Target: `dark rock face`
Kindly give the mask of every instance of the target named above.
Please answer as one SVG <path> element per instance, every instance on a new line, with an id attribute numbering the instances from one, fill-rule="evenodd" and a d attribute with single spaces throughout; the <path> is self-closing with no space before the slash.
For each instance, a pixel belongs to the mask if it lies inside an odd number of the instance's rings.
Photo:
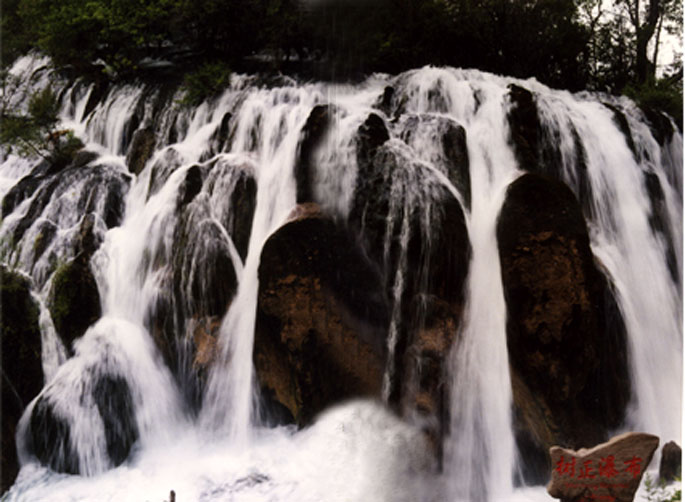
<path id="1" fill-rule="evenodd" d="M 392 307 L 403 320 L 396 326 L 397 334 L 390 385 L 390 402 L 404 414 L 424 427 L 439 460 L 448 417 L 447 357 L 454 342 L 463 311 L 465 282 L 470 256 L 470 247 L 464 214 L 460 203 L 445 185 L 422 166 L 405 157 L 390 141 L 383 120 L 372 113 L 357 133 L 357 161 L 359 169 L 353 203 L 349 217 L 349 225 L 357 233 L 366 252 L 383 273 L 386 296 L 398 303 Z M 464 200 L 469 201 L 468 161 L 463 130 L 454 122 L 431 116 L 410 116 L 401 126 L 401 139 L 410 145 L 424 134 L 437 135 L 442 147 L 432 159 L 458 190 L 463 190 Z M 398 273 L 402 274 L 402 293 L 395 299 Z M 459 178 L 460 174 L 466 173 L 466 178 Z"/>
<path id="2" fill-rule="evenodd" d="M 125 461 L 129 454 L 132 446 L 139 436 L 131 394 L 128 384 L 122 377 L 106 375 L 99 379 L 93 390 L 93 397 L 104 424 L 105 438 L 109 457 L 113 465 L 119 465 Z"/>
<path id="3" fill-rule="evenodd" d="M 466 209 L 470 209 L 471 201 L 471 190 L 468 149 L 466 141 L 466 132 L 463 126 L 448 117 L 429 115 L 405 115 L 401 121 L 402 125 L 400 138 L 416 150 L 425 148 L 425 144 L 419 143 L 422 138 L 430 138 L 432 144 L 439 145 L 439 150 L 431 154 L 429 160 L 436 168 L 443 172 L 460 194 Z"/>
<path id="4" fill-rule="evenodd" d="M 668 214 L 664 192 L 659 177 L 654 173 L 644 172 L 644 181 L 650 201 L 651 207 L 649 218 L 650 227 L 655 234 L 660 236 L 663 240 L 665 245 L 665 259 L 672 278 L 676 284 L 680 281 L 677 255 L 675 249 L 673 234 L 669 225 Z"/>
<path id="5" fill-rule="evenodd" d="M 263 248 L 259 271 L 260 282 L 254 350 L 253 357 L 258 378 L 269 409 L 282 419 L 291 415 L 297 424 L 306 425 L 326 406 L 354 396 L 380 396 L 385 358 L 384 350 L 388 319 L 388 311 L 379 275 L 344 229 L 322 214 L 317 205 L 299 205 L 289 221 L 269 238 Z"/>
<path id="6" fill-rule="evenodd" d="M 608 431 L 621 422 L 630 394 L 625 327 L 610 284 L 595 265 L 583 216 L 579 205 L 570 189 L 562 183 L 528 173 L 510 184 L 499 218 L 497 228 L 502 278 L 508 313 L 507 336 L 513 387 L 517 438 L 525 459 L 529 459 L 526 473 L 530 480 L 543 481 L 547 475 L 548 459 L 544 453 L 553 443 L 574 448 L 595 444 L 606 439 Z"/>
<path id="7" fill-rule="evenodd" d="M 540 117 L 535 94 L 526 89 L 512 83 L 509 87 L 509 99 L 511 103 L 511 108 L 507 116 L 510 127 L 511 135 L 510 141 L 520 168 L 529 172 L 546 176 L 559 180 L 563 178 L 560 168 L 563 164 L 563 156 L 560 148 L 561 140 L 561 134 L 556 125 L 544 124 Z M 591 202 L 592 198 L 590 181 L 587 172 L 586 153 L 578 132 L 571 126 L 571 131 L 574 141 L 573 169 L 575 173 L 573 191 L 577 194 L 584 211 L 590 218 L 594 218 L 594 208 Z M 627 140 L 630 136 L 629 130 Z"/>
<path id="8" fill-rule="evenodd" d="M 8 269 L 3 264 L 0 268 L 0 331 L 2 346 L 2 441 L 0 470 L 1 474 L 0 492 L 7 490 L 13 483 L 19 468 L 15 443 L 16 427 L 24 409 L 41 390 L 44 379 L 41 358 L 41 335 L 39 325 L 39 308 L 32 298 L 30 292 L 30 283 L 28 279 Z"/>
<path id="9" fill-rule="evenodd" d="M 72 450 L 70 427 L 67 420 L 57 414 L 46 398 L 40 397 L 33 408 L 30 420 L 31 445 L 32 451 L 41 462 L 56 471 L 71 474 L 79 474 L 79 463 L 77 453 Z"/>
<path id="10" fill-rule="evenodd" d="M 133 135 L 126 158 L 126 163 L 130 172 L 137 175 L 142 171 L 146 163 L 153 154 L 156 142 L 155 134 L 151 128 L 144 128 L 136 131 Z"/>
<path id="11" fill-rule="evenodd" d="M 395 356 L 396 379 L 392 382 L 391 401 L 400 402 L 407 361 L 404 356 L 416 331 L 421 329 L 424 322 L 431 322 L 424 307 L 436 299 L 449 303 L 453 315 L 460 319 L 464 298 L 464 285 L 470 257 L 470 248 L 464 214 L 460 204 L 447 187 L 421 166 L 404 157 L 388 143 L 375 142 L 366 150 L 367 143 L 360 141 L 358 145 L 358 160 L 359 170 L 353 203 L 349 217 L 349 224 L 358 234 L 367 253 L 383 272 L 387 297 L 392 298 L 398 268 L 402 269 L 404 286 L 398 306 L 406 323 L 400 329 Z"/>
<path id="12" fill-rule="evenodd" d="M 75 190 L 78 196 L 72 211 L 82 215 L 94 213 L 104 222 L 107 229 L 120 225 L 124 210 L 124 199 L 129 187 L 130 179 L 112 166 L 93 164 L 79 167 L 71 166 L 58 173 L 52 174 L 41 174 L 39 170 L 23 178 L 11 189 L 3 200 L 3 215 L 9 214 L 21 203 L 28 198 L 33 196 L 25 214 L 13 229 L 13 241 L 18 244 L 26 233 L 39 219 L 46 212 L 50 212 L 52 205 L 57 204 L 63 199 L 70 199 Z M 56 223 L 61 228 L 60 214 L 52 212 L 49 219 Z M 64 224 L 70 226 L 74 224 L 69 222 Z"/>
<path id="13" fill-rule="evenodd" d="M 100 302 L 100 297 L 96 281 L 90 268 L 87 254 L 81 253 L 73 260 L 57 269 L 54 276 L 48 302 L 48 307 L 57 332 L 60 336 L 66 348 L 70 351 L 74 341 L 82 336 L 91 324 L 99 319 L 102 313 Z"/>
<path id="14" fill-rule="evenodd" d="M 109 459 L 113 466 L 117 466 L 125 461 L 139 435 L 130 388 L 125 379 L 115 375 L 99 375 L 92 386 L 88 386 L 91 396 L 82 396 L 80 400 L 85 401 L 92 399 L 103 422 L 106 448 Z M 83 474 L 78 452 L 74 450 L 71 440 L 72 433 L 70 420 L 59 411 L 59 406 L 53 403 L 48 395 L 42 395 L 35 404 L 30 418 L 29 431 L 30 435 L 29 448 L 41 463 L 58 472 L 73 474 Z"/>
<path id="15" fill-rule="evenodd" d="M 332 105 L 317 105 L 312 110 L 302 130 L 298 150 L 295 172 L 297 192 L 296 199 L 298 203 L 313 202 L 312 185 L 313 157 L 316 150 L 325 136 L 328 129 L 335 110 Z"/>
<path id="16" fill-rule="evenodd" d="M 670 441 L 663 446 L 659 469 L 659 479 L 669 482 L 681 477 L 682 465 L 682 449 L 674 441 Z"/>
<path id="17" fill-rule="evenodd" d="M 146 323 L 167 364 L 178 378 L 189 402 L 199 406 L 206 373 L 213 360 L 214 349 L 218 320 L 226 313 L 237 288 L 237 277 L 227 233 L 243 261 L 247 255 L 256 201 L 256 183 L 251 165 L 220 156 L 216 161 L 191 166 L 186 172 L 178 193 L 173 245 L 159 256 L 149 256 L 153 269 L 164 268 L 162 294 L 147 314 Z"/>

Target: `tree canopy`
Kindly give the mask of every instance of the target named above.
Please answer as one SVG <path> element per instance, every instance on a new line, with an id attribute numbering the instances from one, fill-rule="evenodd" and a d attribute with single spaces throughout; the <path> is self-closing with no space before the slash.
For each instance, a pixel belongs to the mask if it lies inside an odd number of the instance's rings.
<path id="1" fill-rule="evenodd" d="M 7 0 L 3 2 L 2 30 L 2 55 L 4 65 L 33 47 L 49 55 L 58 66 L 71 67 L 82 73 L 92 71 L 94 63 L 104 64 L 117 76 L 131 75 L 148 58 L 175 59 L 185 71 L 220 62 L 235 69 L 252 68 L 258 61 L 280 71 L 295 70 L 317 78 L 349 80 L 377 71 L 394 73 L 426 64 L 476 68 L 517 77 L 535 77 L 546 84 L 571 90 L 596 89 L 618 93 L 656 83 L 659 48 L 665 33 L 682 34 L 682 3 L 678 0 L 63 0 Z M 679 89 L 682 81 L 682 65 L 674 65 L 665 75 Z"/>

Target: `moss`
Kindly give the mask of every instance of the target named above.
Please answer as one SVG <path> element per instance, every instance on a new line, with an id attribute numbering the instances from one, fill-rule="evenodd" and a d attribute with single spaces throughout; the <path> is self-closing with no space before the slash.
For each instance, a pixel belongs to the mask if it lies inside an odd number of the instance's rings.
<path id="1" fill-rule="evenodd" d="M 50 293 L 49 309 L 56 329 L 66 346 L 70 347 L 74 340 L 83 335 L 88 327 L 100 317 L 101 313 L 100 299 L 97 285 L 88 265 L 87 260 L 80 256 L 72 261 L 59 266 L 55 272 Z"/>

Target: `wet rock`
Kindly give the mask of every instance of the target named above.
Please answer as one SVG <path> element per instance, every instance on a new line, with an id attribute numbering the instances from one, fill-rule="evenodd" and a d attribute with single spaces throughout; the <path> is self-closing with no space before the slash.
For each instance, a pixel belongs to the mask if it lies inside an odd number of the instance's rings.
<path id="1" fill-rule="evenodd" d="M 633 155 L 636 161 L 639 161 L 638 154 L 632 135 L 628 121 L 624 113 L 617 107 L 609 103 L 603 103 L 603 105 L 610 109 L 613 114 L 613 121 L 622 133 L 626 141 L 626 143 Z"/>
<path id="2" fill-rule="evenodd" d="M 540 176 L 529 174 L 521 177 L 510 185 L 497 225 L 502 278 L 507 308 L 507 337 L 514 397 L 515 425 L 519 447 L 527 452 L 529 480 L 540 482 L 547 474 L 542 468 L 547 461 L 545 452 L 553 443 L 575 448 L 595 444 L 606 439 L 608 431 L 621 424 L 630 393 L 625 327 L 610 284 L 595 264 L 584 219 L 579 205 L 570 189 L 563 184 Z"/>
<path id="3" fill-rule="evenodd" d="M 70 427 L 67 420 L 59 415 L 46 398 L 40 397 L 35 404 L 30 418 L 31 450 L 40 462 L 56 471 L 71 474 L 80 474 L 78 454 L 74 450 L 72 446 Z"/>
<path id="4" fill-rule="evenodd" d="M 130 173 L 137 175 L 141 172 L 152 155 L 156 144 L 156 138 L 154 132 L 150 126 L 142 129 L 137 130 L 134 134 L 126 156 L 126 163 Z"/>
<path id="5" fill-rule="evenodd" d="M 366 165 L 371 162 L 378 148 L 389 139 L 389 134 L 385 123 L 381 117 L 375 113 L 371 113 L 363 124 L 359 128 L 357 134 L 357 151 L 358 163 Z"/>
<path id="6" fill-rule="evenodd" d="M 682 450 L 674 441 L 670 441 L 662 447 L 662 454 L 659 467 L 659 478 L 668 483 L 681 478 L 682 460 Z"/>
<path id="7" fill-rule="evenodd" d="M 563 173 L 561 168 L 566 160 L 561 150 L 562 134 L 557 125 L 544 124 L 540 117 L 535 94 L 526 89 L 512 83 L 508 87 L 511 107 L 507 115 L 511 133 L 510 141 L 520 168 L 529 172 L 546 176 L 559 180 L 563 180 Z M 591 194 L 591 186 L 587 173 L 586 153 L 579 135 L 573 126 L 569 125 L 574 144 L 573 157 L 575 180 L 574 192 L 578 194 L 586 214 L 592 215 Z"/>
<path id="8" fill-rule="evenodd" d="M 415 332 L 428 317 L 419 307 L 425 304 L 421 298 L 434 296 L 451 305 L 455 313 L 460 312 L 463 305 L 465 280 L 470 256 L 470 246 L 463 211 L 459 202 L 445 185 L 423 166 L 402 155 L 390 141 L 379 147 L 369 163 L 360 158 L 357 184 L 349 219 L 350 226 L 358 234 L 366 252 L 382 271 L 388 298 L 396 298 L 395 285 L 398 272 L 402 274 L 403 291 L 396 300 L 403 320 L 398 332 L 390 397 L 391 403 L 399 403 L 405 379 L 405 352 L 410 345 Z"/>
<path id="9" fill-rule="evenodd" d="M 139 436 L 131 392 L 126 380 L 118 376 L 104 375 L 98 381 L 93 390 L 93 397 L 103 422 L 107 452 L 113 465 L 117 466 L 124 462 L 128 456 L 133 445 Z"/>
<path id="10" fill-rule="evenodd" d="M 98 78 L 94 84 L 83 112 L 83 118 L 87 117 L 97 106 L 100 102 L 104 102 L 106 98 L 109 91 L 109 85 L 107 80 L 103 78 Z"/>
<path id="11" fill-rule="evenodd" d="M 314 156 L 317 148 L 325 137 L 335 110 L 332 105 L 317 105 L 312 110 L 301 132 L 296 162 L 295 173 L 297 192 L 296 199 L 298 203 L 313 202 L 312 185 L 312 176 Z"/>
<path id="12" fill-rule="evenodd" d="M 405 415 L 411 417 L 412 421 L 421 425 L 426 433 L 437 459 L 442 462 L 443 440 L 448 430 L 449 416 L 449 394 L 448 367 L 449 355 L 456 338 L 461 319 L 461 311 L 455 311 L 449 303 L 434 297 L 425 301 L 425 319 L 421 326 L 413 336 L 412 342 L 404 355 L 405 360 L 406 376 L 402 405 Z"/>
<path id="13" fill-rule="evenodd" d="M 406 115 L 401 121 L 401 126 L 400 138 L 413 148 L 421 157 L 426 159 L 445 175 L 460 194 L 465 208 L 470 210 L 471 194 L 468 149 L 466 141 L 466 131 L 460 124 L 448 117 L 426 114 L 422 115 Z"/>
<path id="14" fill-rule="evenodd" d="M 0 473 L 0 492 L 7 490 L 13 483 L 19 468 L 15 442 L 16 427 L 26 406 L 40 392 L 44 381 L 41 356 L 41 336 L 39 324 L 39 307 L 31 296 L 30 280 L 16 272 L 9 270 L 5 265 L 0 265 L 0 321 L 2 368 L 2 439 Z"/>
<path id="15" fill-rule="evenodd" d="M 546 489 L 552 497 L 561 499 L 562 502 L 582 502 L 594 500 L 610 500 L 614 502 L 632 502 L 636 491 L 639 487 L 642 476 L 658 446 L 659 440 L 656 436 L 642 433 L 629 432 L 613 438 L 609 441 L 589 449 L 574 451 L 555 446 L 549 450 L 553 468 L 551 479 Z"/>
<path id="16" fill-rule="evenodd" d="M 217 342 L 221 325 L 221 318 L 214 316 L 193 321 L 192 336 L 193 344 L 195 349 L 194 354 L 193 365 L 194 369 L 204 377 L 208 369 L 216 359 L 217 355 Z"/>
<path id="17" fill-rule="evenodd" d="M 510 124 L 512 141 L 518 162 L 521 167 L 528 170 L 535 170 L 538 164 L 539 136 L 541 128 L 536 101 L 533 95 L 529 90 L 514 84 L 509 84 L 509 98 L 513 106 L 507 116 Z"/>
<path id="18" fill-rule="evenodd" d="M 225 227 L 229 233 L 238 252 L 244 263 L 247 256 L 256 205 L 257 184 L 252 170 L 245 169 L 241 169 L 241 171 L 230 198 L 230 207 Z"/>
<path id="19" fill-rule="evenodd" d="M 92 386 L 84 386 L 85 391 L 91 395 L 81 395 L 81 402 L 92 401 L 103 422 L 104 442 L 109 460 L 113 466 L 118 466 L 126 460 L 132 447 L 139 435 L 130 388 L 125 379 L 118 375 L 99 375 Z M 71 474 L 87 474 L 80 463 L 79 455 L 72 442 L 73 422 L 59 410 L 63 404 L 55 404 L 48 394 L 43 394 L 36 402 L 31 414 L 29 428 L 29 449 L 41 463 L 56 471 Z"/>
<path id="20" fill-rule="evenodd" d="M 13 243 L 19 243 L 27 231 L 41 216 L 45 216 L 62 228 L 67 228 L 73 224 L 64 210 L 64 205 L 74 205 L 68 211 L 83 215 L 91 212 L 97 214 L 109 228 L 119 225 L 123 216 L 124 208 L 124 200 L 131 179 L 116 168 L 102 163 L 80 167 L 70 167 L 58 173 L 50 175 L 29 175 L 12 188 L 3 201 L 3 211 L 12 212 L 24 199 L 33 196 L 24 215 L 16 225 L 13 232 Z M 57 205 L 63 210 L 55 212 L 50 209 Z M 62 225 L 60 217 L 66 220 Z M 78 194 L 74 201 L 74 193 Z"/>
<path id="21" fill-rule="evenodd" d="M 184 206 L 191 202 L 196 195 L 201 191 L 203 182 L 202 172 L 200 166 L 196 165 L 192 165 L 187 171 L 183 182 L 179 190 L 180 205 Z"/>
<path id="22" fill-rule="evenodd" d="M 315 204 L 299 205 L 291 219 L 268 239 L 263 248 L 259 270 L 259 288 L 255 339 L 253 357 L 259 383 L 271 406 L 285 407 L 298 425 L 309 424 L 315 415 L 329 405 L 354 396 L 379 396 L 383 379 L 385 336 L 388 324 L 388 311 L 379 275 L 346 231 L 322 213 Z"/>
<path id="23" fill-rule="evenodd" d="M 33 261 L 32 265 L 35 265 L 52 242 L 57 232 L 58 228 L 55 224 L 48 220 L 44 220 L 38 223 L 38 230 L 35 237 L 33 247 Z"/>
<path id="24" fill-rule="evenodd" d="M 12 213 L 16 207 L 33 194 L 40 185 L 44 177 L 42 176 L 27 175 L 19 180 L 5 195 L 2 201 L 2 214 L 3 218 Z"/>
<path id="25" fill-rule="evenodd" d="M 659 144 L 661 146 L 666 145 L 671 139 L 676 130 L 673 126 L 668 116 L 664 113 L 650 106 L 642 105 L 641 109 L 646 118 L 652 134 Z"/>
<path id="26" fill-rule="evenodd" d="M 161 155 L 157 157 L 151 168 L 150 178 L 148 190 L 148 198 L 156 193 L 166 182 L 171 173 L 183 164 L 183 159 L 180 153 L 172 147 L 168 147 Z"/>
<path id="27" fill-rule="evenodd" d="M 86 166 L 101 156 L 96 152 L 85 150 L 81 150 L 77 152 L 72 161 L 70 167 L 74 167 L 77 168 Z"/>
<path id="28" fill-rule="evenodd" d="M 390 86 L 386 86 L 380 99 L 376 102 L 375 106 L 380 110 L 387 116 L 391 115 L 393 107 L 393 102 L 395 98 L 396 94 L 394 87 Z"/>
<path id="29" fill-rule="evenodd" d="M 655 173 L 649 172 L 643 173 L 645 187 L 646 187 L 650 202 L 650 206 L 649 223 L 652 230 L 656 235 L 660 235 L 664 242 L 666 262 L 673 281 L 677 284 L 679 281 L 679 272 L 678 261 L 675 249 L 673 234 L 669 225 L 668 210 L 663 189 L 659 178 Z"/>
<path id="30" fill-rule="evenodd" d="M 48 307 L 56 330 L 68 350 L 73 353 L 72 345 L 74 341 L 82 336 L 90 325 L 99 319 L 102 313 L 101 308 L 99 291 L 86 254 L 82 253 L 74 259 L 58 268 L 54 275 L 48 301 Z"/>
<path id="31" fill-rule="evenodd" d="M 446 121 L 446 125 L 442 134 L 442 144 L 444 152 L 448 165 L 448 177 L 452 183 L 462 195 L 466 204 L 466 208 L 470 210 L 471 200 L 471 193 L 468 150 L 466 140 L 466 133 L 463 127 L 450 121 Z"/>

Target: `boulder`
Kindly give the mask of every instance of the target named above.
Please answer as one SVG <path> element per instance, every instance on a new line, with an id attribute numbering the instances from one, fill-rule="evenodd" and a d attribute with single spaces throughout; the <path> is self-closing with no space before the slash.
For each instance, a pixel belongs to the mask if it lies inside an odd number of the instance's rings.
<path id="1" fill-rule="evenodd" d="M 131 392 L 129 385 L 123 376 L 104 374 L 96 376 L 96 381 L 82 387 L 81 392 L 88 393 L 80 396 L 80 403 L 93 403 L 94 407 L 76 411 L 80 419 L 87 420 L 86 415 L 90 413 L 98 413 L 103 423 L 103 441 L 109 461 L 112 466 L 118 466 L 126 460 L 133 445 L 139 436 Z M 62 409 L 66 404 L 55 402 L 51 396 L 49 387 L 37 400 L 32 410 L 29 425 L 30 440 L 28 444 L 31 452 L 43 464 L 48 466 L 55 471 L 71 474 L 94 474 L 85 470 L 80 459 L 83 455 L 77 451 L 71 439 L 76 418 L 70 417 Z M 70 413 L 74 413 L 72 406 L 68 405 Z M 92 445 L 83 445 L 86 449 Z"/>
<path id="2" fill-rule="evenodd" d="M 405 366 L 409 361 L 404 356 L 427 317 L 422 308 L 427 304 L 426 298 L 437 298 L 448 303 L 459 321 L 464 300 L 464 289 L 470 254 L 470 245 L 462 206 L 445 184 L 432 172 L 423 165 L 406 156 L 402 147 L 398 148 L 394 140 L 385 142 L 368 153 L 358 152 L 359 173 L 349 217 L 349 226 L 358 234 L 366 252 L 382 271 L 387 297 L 398 303 L 393 309 L 402 314 L 397 317 L 402 321 L 396 326 L 397 334 L 390 385 L 390 400 L 394 405 L 400 402 L 403 389 L 407 384 Z M 402 291 L 395 290 L 399 273 L 401 277 Z"/>
<path id="3" fill-rule="evenodd" d="M 553 468 L 551 478 L 546 490 L 552 497 L 558 498 L 563 502 L 589 502 L 597 500 L 604 500 L 608 502 L 632 502 L 644 472 L 650 462 L 659 442 L 658 437 L 642 433 L 629 432 L 613 438 L 609 441 L 591 448 L 574 451 L 555 446 L 550 449 L 550 455 Z"/>
<path id="4" fill-rule="evenodd" d="M 668 483 L 681 478 L 682 458 L 682 450 L 674 441 L 670 441 L 663 446 L 659 469 L 659 478 Z"/>
<path id="5" fill-rule="evenodd" d="M 148 127 L 146 128 L 138 129 L 133 135 L 126 157 L 126 163 L 130 173 L 137 175 L 141 172 L 152 155 L 154 151 L 156 143 L 156 138 L 153 129 Z"/>
<path id="6" fill-rule="evenodd" d="M 379 274 L 366 258 L 352 237 L 314 204 L 298 205 L 287 223 L 271 235 L 263 247 L 259 270 L 259 290 L 253 358 L 260 387 L 272 410 L 276 407 L 282 411 L 281 416 L 290 415 L 300 427 L 310 423 L 315 415 L 331 404 L 357 396 L 380 396 L 385 362 L 385 337 L 388 325 L 388 310 Z"/>
<path id="7" fill-rule="evenodd" d="M 5 265 L 0 265 L 0 321 L 2 369 L 2 439 L 0 473 L 0 493 L 6 491 L 13 483 L 19 468 L 15 442 L 16 427 L 25 408 L 40 391 L 44 380 L 41 355 L 42 350 L 39 320 L 39 307 L 31 295 L 30 280 L 16 272 L 9 270 Z"/>
<path id="8" fill-rule="evenodd" d="M 527 462 L 523 472 L 530 481 L 540 482 L 546 476 L 544 466 L 549 463 L 545 453 L 553 443 L 575 448 L 596 444 L 606 439 L 609 431 L 621 424 L 630 394 L 630 386 L 625 328 L 611 285 L 595 263 L 590 247 L 587 229 L 580 207 L 571 190 L 564 184 L 538 175 L 526 174 L 510 184 L 497 224 L 497 232 L 503 285 L 507 309 L 507 339 L 511 370 L 517 440 Z"/>
<path id="9" fill-rule="evenodd" d="M 95 278 L 90 268 L 88 256 L 86 253 L 81 253 L 72 260 L 61 266 L 55 272 L 51 286 L 47 305 L 56 330 L 68 351 L 73 354 L 72 343 L 82 336 L 90 325 L 99 319 L 102 313 L 98 288 Z"/>

